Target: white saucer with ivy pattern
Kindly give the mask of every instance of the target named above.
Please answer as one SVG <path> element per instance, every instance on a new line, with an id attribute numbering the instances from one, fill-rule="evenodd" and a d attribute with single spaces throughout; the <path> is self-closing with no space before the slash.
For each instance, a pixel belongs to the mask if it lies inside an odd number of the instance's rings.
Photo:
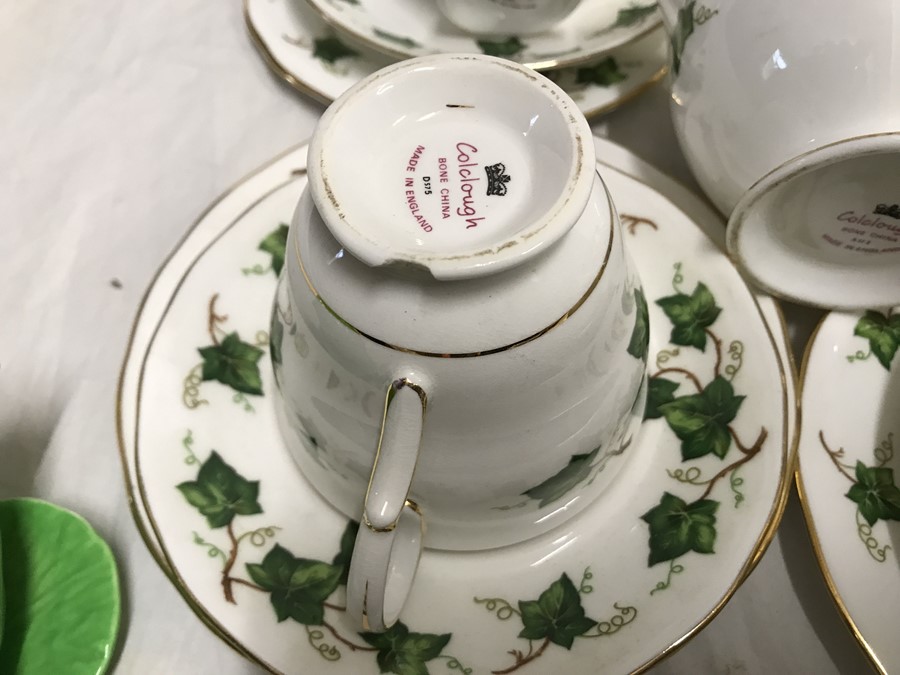
<path id="1" fill-rule="evenodd" d="M 388 56 L 401 59 L 440 53 L 480 53 L 507 58 L 539 70 L 545 70 L 585 63 L 629 42 L 659 26 L 661 21 L 656 2 L 635 2 L 631 0 L 610 0 L 583 2 L 565 19 L 550 29 L 533 35 L 518 35 L 476 36 L 454 25 L 440 13 L 437 3 L 418 0 L 306 0 L 322 19 L 348 36 L 357 44 L 365 45 Z"/>
<path id="2" fill-rule="evenodd" d="M 325 23 L 306 3 L 298 0 L 244 0 L 244 15 L 251 37 L 266 62 L 277 75 L 302 92 L 324 103 L 329 103 L 361 79 L 393 62 L 392 58 L 350 42 Z M 667 42 L 663 28 L 656 28 L 646 35 L 593 62 L 544 73 L 567 91 L 587 117 L 613 109 L 637 95 L 662 78 L 666 70 Z"/>
<path id="3" fill-rule="evenodd" d="M 900 597 L 900 490 L 895 472 L 900 466 L 900 453 L 895 453 L 895 439 L 900 443 L 900 358 L 895 358 L 900 342 L 900 311 L 882 308 L 858 312 L 832 312 L 823 319 L 810 342 L 804 361 L 802 394 L 803 420 L 800 434 L 798 483 L 804 510 L 820 566 L 844 619 L 878 671 L 885 673 L 900 672 L 900 644 L 897 633 L 900 611 L 890 598 Z"/>
<path id="4" fill-rule="evenodd" d="M 596 139 L 599 166 L 620 211 L 627 242 L 642 277 L 650 323 L 648 415 L 617 481 L 596 503 L 558 529 L 523 544 L 478 553 L 426 551 L 401 622 L 384 635 L 359 632 L 345 614 L 344 581 L 356 525 L 328 506 L 298 472 L 282 443 L 274 417 L 267 331 L 276 275 L 283 265 L 286 227 L 305 181 L 305 146 L 288 152 L 236 186 L 208 210 L 161 269 L 141 308 L 123 369 L 118 404 L 120 447 L 135 518 L 150 551 L 199 617 L 235 649 L 272 672 L 339 673 L 618 673 L 645 669 L 678 647 L 713 618 L 753 568 L 773 536 L 785 504 L 792 460 L 788 449 L 795 404 L 783 325 L 773 299 L 752 294 L 718 246 L 700 228 L 722 237 L 721 220 L 696 197 L 616 145 Z M 522 506 L 535 499 L 565 507 L 567 491 L 604 470 L 595 453 L 575 454 L 539 487 L 522 494 Z M 307 440 L 310 453 L 326 452 L 329 442 L 311 429 Z M 301 351 L 306 337 L 299 332 L 292 337 Z"/>

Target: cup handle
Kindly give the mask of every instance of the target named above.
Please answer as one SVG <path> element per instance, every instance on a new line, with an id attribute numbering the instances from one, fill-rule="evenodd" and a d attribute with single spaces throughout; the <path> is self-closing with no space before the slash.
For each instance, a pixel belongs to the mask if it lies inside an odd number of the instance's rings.
<path id="1" fill-rule="evenodd" d="M 349 569 L 347 587 L 347 611 L 366 631 L 383 632 L 396 622 L 411 589 L 423 545 L 424 521 L 417 505 L 408 497 L 418 456 L 428 396 L 423 387 L 403 376 L 394 380 L 387 388 L 382 423 L 361 520 Z"/>

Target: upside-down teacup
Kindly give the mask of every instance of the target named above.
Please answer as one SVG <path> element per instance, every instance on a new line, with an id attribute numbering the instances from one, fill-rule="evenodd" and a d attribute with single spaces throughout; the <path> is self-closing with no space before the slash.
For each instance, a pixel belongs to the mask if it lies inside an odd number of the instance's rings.
<path id="1" fill-rule="evenodd" d="M 360 522 L 348 583 L 348 609 L 373 630 L 382 630 L 398 617 L 415 572 L 422 545 L 453 550 L 485 549 L 526 540 L 563 523 L 594 500 L 615 477 L 643 408 L 648 312 L 635 271 L 625 251 L 615 208 L 596 170 L 590 129 L 574 103 L 554 84 L 524 67 L 485 56 L 434 56 L 402 62 L 370 76 L 335 102 L 321 118 L 308 152 L 309 184 L 296 209 L 273 315 L 273 357 L 281 401 L 279 423 L 300 470 L 330 504 Z"/>

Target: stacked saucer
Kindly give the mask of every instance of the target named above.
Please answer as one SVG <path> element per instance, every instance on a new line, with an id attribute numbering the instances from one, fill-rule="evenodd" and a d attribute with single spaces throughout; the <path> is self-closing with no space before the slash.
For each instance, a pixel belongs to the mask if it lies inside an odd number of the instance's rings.
<path id="1" fill-rule="evenodd" d="M 506 511 L 571 502 L 571 492 L 605 476 L 626 458 L 614 486 L 563 526 L 519 544 L 482 551 L 426 550 L 401 621 L 385 633 L 362 632 L 346 611 L 346 572 L 358 526 L 324 500 L 293 462 L 277 425 L 272 349 L 312 354 L 312 334 L 297 326 L 269 334 L 269 304 L 289 254 L 286 225 L 307 182 L 307 146 L 294 148 L 242 181 L 209 208 L 167 260 L 142 302 L 122 372 L 117 406 L 120 453 L 133 516 L 152 555 L 198 617 L 228 644 L 270 673 L 378 673 L 615 673 L 643 671 L 664 658 L 713 619 L 758 562 L 772 538 L 787 500 L 797 422 L 794 384 L 783 324 L 773 298 L 752 292 L 722 252 L 722 220 L 701 200 L 621 147 L 595 137 L 597 164 L 616 199 L 625 238 L 643 284 L 648 318 L 648 402 L 645 418 L 626 455 L 600 457 L 588 447 Z M 326 463 L 338 449 L 339 438 L 312 424 L 303 438 L 304 451 Z M 342 373 L 324 372 L 328 387 L 342 397 L 352 392 Z M 698 434 L 688 425 L 711 420 Z"/>
<path id="2" fill-rule="evenodd" d="M 394 61 L 428 54 L 447 53 L 473 53 L 495 55 L 528 65 L 556 82 L 573 98 L 587 118 L 617 108 L 661 80 L 667 69 L 667 43 L 655 2 L 620 0 L 581 3 L 569 16 L 549 30 L 533 35 L 508 34 L 483 36 L 473 35 L 453 25 L 440 13 L 436 3 L 405 0 L 244 0 L 244 13 L 250 35 L 269 67 L 292 86 L 323 103 L 329 103 L 358 81 Z"/>

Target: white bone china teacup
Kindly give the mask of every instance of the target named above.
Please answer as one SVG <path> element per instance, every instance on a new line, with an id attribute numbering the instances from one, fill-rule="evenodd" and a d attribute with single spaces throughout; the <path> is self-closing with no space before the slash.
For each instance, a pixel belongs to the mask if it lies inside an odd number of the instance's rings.
<path id="1" fill-rule="evenodd" d="M 397 619 L 411 585 L 422 546 L 456 550 L 485 549 L 523 541 L 560 525 L 591 503 L 615 478 L 643 412 L 648 311 L 636 273 L 625 250 L 615 208 L 596 170 L 590 129 L 574 103 L 555 84 L 524 67 L 487 56 L 436 56 L 404 61 L 372 75 L 337 100 L 322 117 L 308 151 L 309 184 L 300 201 L 289 234 L 286 262 L 273 310 L 272 351 L 280 398 L 279 419 L 287 444 L 303 474 L 328 502 L 360 524 L 348 580 L 348 610 L 371 630 L 383 630 Z"/>

